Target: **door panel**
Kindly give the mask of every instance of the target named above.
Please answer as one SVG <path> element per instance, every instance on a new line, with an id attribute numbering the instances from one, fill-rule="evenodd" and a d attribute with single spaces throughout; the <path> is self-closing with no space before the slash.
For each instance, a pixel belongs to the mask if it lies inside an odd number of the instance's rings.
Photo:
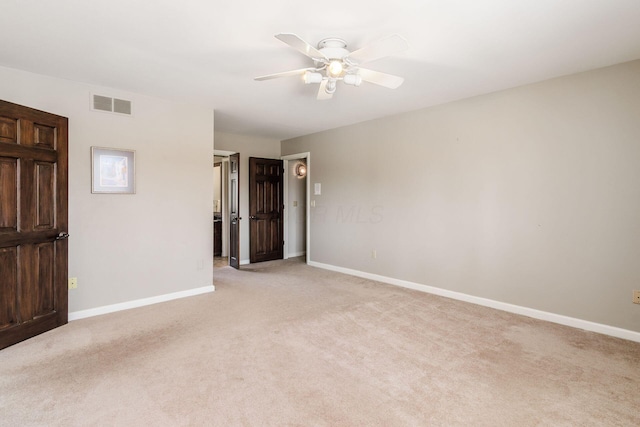
<path id="1" fill-rule="evenodd" d="M 37 146 L 55 149 L 55 136 L 56 135 L 55 128 L 50 126 L 35 123 L 34 126 L 34 142 L 36 146 Z"/>
<path id="2" fill-rule="evenodd" d="M 18 210 L 17 205 L 17 159 L 7 158 L 0 158 L 0 187 L 2 190 L 2 197 L 0 197 L 0 232 L 17 231 L 17 214 Z"/>
<path id="3" fill-rule="evenodd" d="M 17 300 L 17 261 L 18 257 L 16 248 L 0 248 L 0 270 L 2 273 L 2 292 L 0 292 L 0 330 L 15 325 L 17 317 L 15 301 Z"/>
<path id="4" fill-rule="evenodd" d="M 39 229 L 50 229 L 54 227 L 54 213 L 55 201 L 54 199 L 55 167 L 52 163 L 36 163 L 36 220 L 35 227 Z"/>
<path id="5" fill-rule="evenodd" d="M 229 156 L 230 198 L 230 216 L 229 265 L 239 270 L 240 264 L 240 222 L 241 218 L 239 215 L 240 210 L 239 199 L 239 176 L 240 172 L 239 155 L 238 153 Z"/>
<path id="6" fill-rule="evenodd" d="M 33 311 L 35 317 L 47 314 L 54 311 L 55 292 L 55 283 L 54 279 L 55 265 L 55 251 L 53 241 L 46 243 L 42 243 L 36 246 L 36 263 L 39 267 L 37 280 L 33 281 L 36 285 L 35 293 L 33 297 L 34 304 Z"/>
<path id="7" fill-rule="evenodd" d="M 67 231 L 67 119 L 62 117 L 6 102 L 0 100 L 0 243 L 0 345 L 3 348 L 63 324 L 67 323 L 67 241 L 57 236 Z"/>
<path id="8" fill-rule="evenodd" d="M 250 178 L 249 187 L 250 211 L 250 263 L 259 262 L 283 258 L 283 168 L 281 160 L 256 158 L 250 158 L 249 165 L 249 174 Z"/>
<path id="9" fill-rule="evenodd" d="M 17 119 L 9 117 L 0 117 L 0 142 L 13 143 L 17 143 L 17 135 L 18 123 Z"/>

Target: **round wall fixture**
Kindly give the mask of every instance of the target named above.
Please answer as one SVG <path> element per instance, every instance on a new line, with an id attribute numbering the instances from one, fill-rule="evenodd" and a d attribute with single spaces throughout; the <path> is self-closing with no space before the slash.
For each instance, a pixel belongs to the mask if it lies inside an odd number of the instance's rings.
<path id="1" fill-rule="evenodd" d="M 301 163 L 299 163 L 295 166 L 294 170 L 295 176 L 297 176 L 299 178 L 303 178 L 305 177 L 307 173 L 307 169 L 305 164 Z"/>

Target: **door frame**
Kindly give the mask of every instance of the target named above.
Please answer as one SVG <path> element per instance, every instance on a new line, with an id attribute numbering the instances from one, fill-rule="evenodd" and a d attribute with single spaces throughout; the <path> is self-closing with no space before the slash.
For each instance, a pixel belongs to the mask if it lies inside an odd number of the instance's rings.
<path id="1" fill-rule="evenodd" d="M 222 157 L 222 193 L 221 197 L 222 209 L 222 257 L 229 257 L 229 235 L 230 231 L 229 226 L 230 218 L 228 208 L 229 210 L 230 196 L 229 191 L 230 187 L 229 164 L 229 156 L 236 153 L 236 151 L 230 151 L 214 149 L 214 157 Z"/>
<path id="2" fill-rule="evenodd" d="M 224 187 L 224 162 L 221 160 L 216 162 L 214 154 L 214 196 L 216 192 L 215 183 L 215 168 L 219 166 L 219 174 L 218 183 L 219 187 L 220 207 L 219 205 L 220 213 L 220 254 L 217 256 L 222 256 L 224 252 L 223 247 L 224 233 L 222 227 L 222 216 L 224 208 L 224 193 L 223 189 Z M 216 215 L 215 206 L 216 199 L 214 197 L 214 251 L 214 259 L 216 255 L 215 245 L 216 239 L 215 213 Z"/>
<path id="3" fill-rule="evenodd" d="M 239 269 L 241 264 L 241 225 L 240 221 L 242 220 L 241 213 L 240 191 L 241 179 L 241 164 L 240 153 L 233 153 L 229 158 L 230 170 L 229 168 L 230 189 L 229 193 L 230 199 L 229 210 L 230 214 L 229 229 L 230 227 L 229 248 L 229 265 L 234 268 Z M 237 184 L 233 187 L 234 177 Z M 235 164 L 235 169 L 231 167 Z M 235 204 L 231 203 L 235 200 Z"/>
<path id="4" fill-rule="evenodd" d="M 222 257 L 228 257 L 229 249 L 229 210 L 228 212 L 229 204 L 229 157 L 222 157 L 222 176 L 221 181 L 222 190 L 221 194 L 222 224 Z"/>
<path id="5" fill-rule="evenodd" d="M 230 223 L 229 208 L 231 201 L 231 196 L 229 184 L 229 156 L 238 153 L 237 151 L 218 150 L 214 149 L 213 154 L 214 157 L 222 157 L 222 239 L 222 256 L 229 257 L 229 243 Z M 240 196 L 240 189 L 238 186 L 238 199 Z M 242 244 L 240 248 L 239 253 L 242 249 Z M 216 162 L 215 161 L 212 157 L 212 162 Z M 212 213 L 212 220 L 213 218 L 213 211 Z"/>
<path id="6" fill-rule="evenodd" d="M 311 152 L 304 152 L 280 157 L 283 161 L 283 166 L 287 174 L 289 173 L 289 162 L 302 159 L 306 160 L 307 171 L 306 180 L 306 199 L 305 206 L 306 224 L 305 228 L 306 236 L 306 265 L 311 261 L 311 244 L 310 221 L 311 194 L 310 190 L 311 163 Z M 288 185 L 288 179 L 284 179 L 283 202 L 285 206 L 283 225 L 284 229 L 283 234 L 284 238 L 283 259 L 288 259 L 289 247 L 288 229 L 289 227 L 289 214 Z"/>

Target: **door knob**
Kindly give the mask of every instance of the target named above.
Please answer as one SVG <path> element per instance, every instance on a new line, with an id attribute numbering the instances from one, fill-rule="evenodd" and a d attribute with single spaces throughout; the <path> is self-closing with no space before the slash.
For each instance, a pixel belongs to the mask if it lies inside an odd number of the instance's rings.
<path id="1" fill-rule="evenodd" d="M 250 216 L 249 219 L 253 220 L 257 220 L 258 219 L 257 216 Z"/>
<path id="2" fill-rule="evenodd" d="M 56 236 L 55 240 L 63 240 L 69 238 L 70 235 L 66 232 L 60 232 L 58 236 Z"/>

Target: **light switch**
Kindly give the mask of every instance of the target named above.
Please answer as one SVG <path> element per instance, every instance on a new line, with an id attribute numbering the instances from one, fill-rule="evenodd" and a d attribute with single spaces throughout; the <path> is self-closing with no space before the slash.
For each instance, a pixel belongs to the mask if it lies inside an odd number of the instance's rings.
<path id="1" fill-rule="evenodd" d="M 315 183 L 314 186 L 314 195 L 321 195 L 321 183 Z"/>
<path id="2" fill-rule="evenodd" d="M 293 207 L 297 207 L 298 206 L 298 202 L 297 201 L 293 201 Z"/>

